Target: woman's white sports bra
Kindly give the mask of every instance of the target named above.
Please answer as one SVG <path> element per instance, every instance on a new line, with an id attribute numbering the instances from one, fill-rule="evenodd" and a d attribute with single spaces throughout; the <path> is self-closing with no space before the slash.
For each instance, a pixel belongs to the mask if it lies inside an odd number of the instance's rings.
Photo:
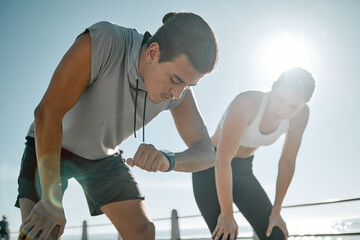
<path id="1" fill-rule="evenodd" d="M 269 93 L 265 93 L 263 98 L 258 112 L 255 118 L 251 124 L 247 126 L 241 138 L 240 142 L 240 146 L 252 148 L 256 148 L 262 146 L 270 145 L 276 141 L 282 134 L 288 131 L 289 127 L 289 119 L 283 120 L 280 123 L 277 129 L 273 132 L 269 134 L 261 134 L 259 130 L 260 125 L 269 97 Z M 223 126 L 229 107 L 224 114 L 220 122 L 220 129 Z"/>

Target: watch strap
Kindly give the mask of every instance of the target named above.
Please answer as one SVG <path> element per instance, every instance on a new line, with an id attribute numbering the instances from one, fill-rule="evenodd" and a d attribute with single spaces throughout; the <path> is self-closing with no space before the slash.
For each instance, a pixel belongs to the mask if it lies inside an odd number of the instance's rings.
<path id="1" fill-rule="evenodd" d="M 175 154 L 173 153 L 167 152 L 169 151 L 160 150 L 161 153 L 167 158 L 169 162 L 169 166 L 168 170 L 165 171 L 167 172 L 172 171 L 175 166 Z"/>

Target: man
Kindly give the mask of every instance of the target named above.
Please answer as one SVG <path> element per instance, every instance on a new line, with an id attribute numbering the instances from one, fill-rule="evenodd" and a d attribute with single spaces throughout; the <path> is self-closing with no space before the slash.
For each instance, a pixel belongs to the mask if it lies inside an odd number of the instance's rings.
<path id="1" fill-rule="evenodd" d="M 7 221 L 5 220 L 7 219 L 5 215 L 2 216 L 2 221 L 0 221 L 0 240 L 9 240 L 9 234 L 10 232 L 8 227 L 9 225 Z"/>
<path id="2" fill-rule="evenodd" d="M 77 38 L 73 45 L 65 55 L 55 71 L 45 95 L 35 110 L 35 120 L 29 131 L 19 178 L 19 194 L 16 206 L 20 206 L 23 221 L 19 238 L 48 239 L 49 234 L 58 238 L 63 232 L 66 221 L 62 204 L 62 196 L 67 186 L 67 180 L 73 176 L 82 186 L 87 199 L 91 215 L 106 214 L 124 239 L 155 239 L 155 229 L 147 213 L 145 203 L 135 180 L 116 147 L 134 132 L 144 126 L 163 110 L 171 110 L 178 131 L 189 148 L 183 152 L 174 154 L 158 151 L 153 145 L 141 144 L 133 158 L 128 159 L 128 164 L 149 171 L 169 171 L 173 170 L 188 172 L 198 171 L 213 166 L 215 159 L 214 150 L 203 120 L 197 108 L 190 86 L 195 86 L 204 75 L 212 71 L 217 61 L 218 49 L 215 36 L 209 25 L 200 17 L 191 13 L 169 13 L 163 19 L 164 24 L 152 38 L 148 33 L 141 35 L 137 31 L 106 22 L 101 22 L 93 25 Z M 34 181 L 36 175 L 40 184 Z"/>

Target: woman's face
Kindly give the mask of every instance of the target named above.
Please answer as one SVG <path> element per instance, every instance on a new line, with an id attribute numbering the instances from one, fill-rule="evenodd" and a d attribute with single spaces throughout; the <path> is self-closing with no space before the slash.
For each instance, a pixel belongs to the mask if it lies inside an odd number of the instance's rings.
<path id="1" fill-rule="evenodd" d="M 289 119 L 295 115 L 304 107 L 306 103 L 306 99 L 301 95 L 297 92 L 285 86 L 280 86 L 270 92 L 271 93 L 268 107 L 273 117 L 279 120 Z"/>

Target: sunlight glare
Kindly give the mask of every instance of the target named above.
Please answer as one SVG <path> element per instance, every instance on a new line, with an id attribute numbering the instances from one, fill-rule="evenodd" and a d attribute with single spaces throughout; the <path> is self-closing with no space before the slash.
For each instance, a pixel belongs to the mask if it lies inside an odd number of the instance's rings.
<path id="1" fill-rule="evenodd" d="M 280 34 L 275 34 L 263 39 L 263 40 L 258 47 L 256 52 L 254 61 L 256 69 L 262 73 L 265 78 L 272 82 L 284 71 L 290 68 L 295 67 L 301 67 L 306 69 L 311 70 L 315 53 L 314 49 L 310 41 L 299 34 L 291 33 L 284 33 Z"/>

